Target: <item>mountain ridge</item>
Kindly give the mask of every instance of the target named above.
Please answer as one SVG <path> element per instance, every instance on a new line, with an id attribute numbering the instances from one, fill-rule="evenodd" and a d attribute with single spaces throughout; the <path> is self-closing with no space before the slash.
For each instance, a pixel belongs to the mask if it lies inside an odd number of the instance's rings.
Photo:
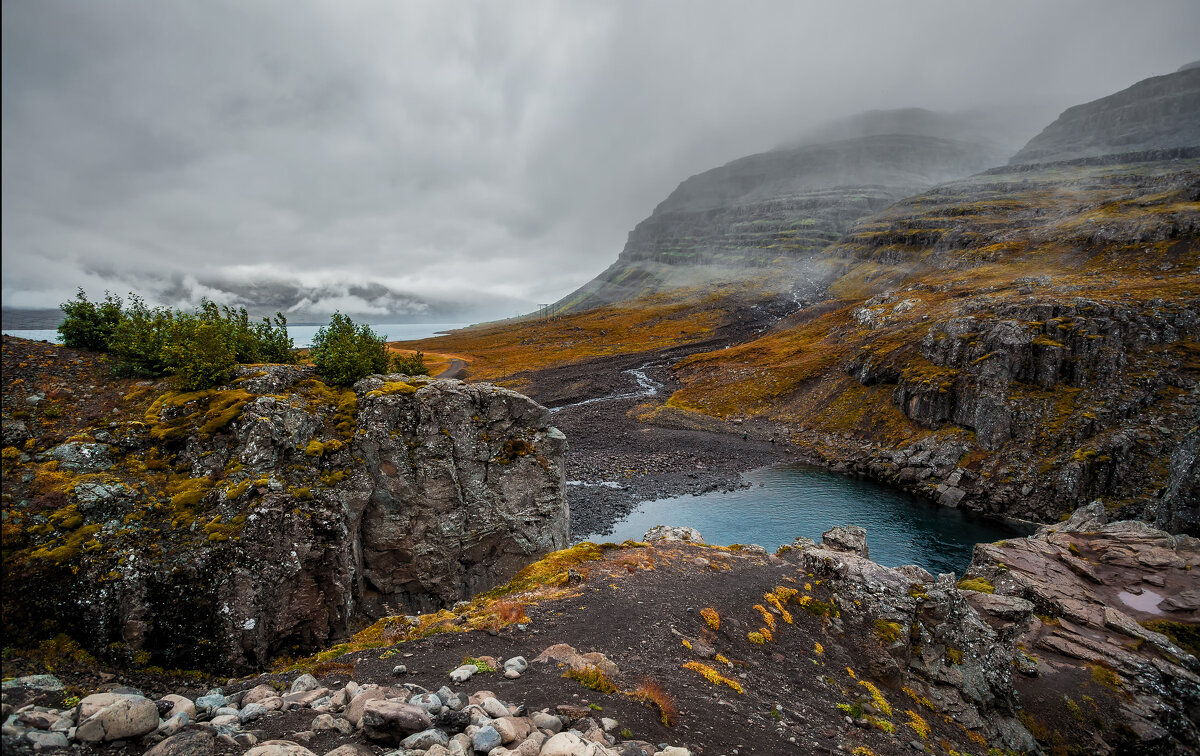
<path id="1" fill-rule="evenodd" d="M 1108 154 L 1176 147 L 1200 146 L 1200 69 L 1189 65 L 1176 72 L 1142 80 L 1116 93 L 1069 108 L 1009 160 L 1010 164 L 1050 162 Z"/>

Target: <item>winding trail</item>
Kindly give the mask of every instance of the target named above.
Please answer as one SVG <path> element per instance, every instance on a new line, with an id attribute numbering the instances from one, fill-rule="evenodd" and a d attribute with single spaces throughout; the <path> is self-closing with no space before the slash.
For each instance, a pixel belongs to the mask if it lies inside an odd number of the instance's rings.
<path id="1" fill-rule="evenodd" d="M 469 363 L 461 359 L 456 358 L 452 358 L 449 367 L 437 375 L 435 379 L 458 379 L 468 366 Z"/>

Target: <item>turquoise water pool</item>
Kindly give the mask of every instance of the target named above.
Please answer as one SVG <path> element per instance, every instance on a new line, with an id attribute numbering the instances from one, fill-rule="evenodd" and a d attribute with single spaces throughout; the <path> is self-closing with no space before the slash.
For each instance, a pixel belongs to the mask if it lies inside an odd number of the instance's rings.
<path id="1" fill-rule="evenodd" d="M 758 544 L 772 551 L 801 535 L 819 542 L 823 532 L 836 525 L 858 525 L 866 530 L 871 559 L 886 566 L 917 564 L 935 574 L 952 571 L 961 574 L 969 564 L 974 544 L 1024 536 L 1030 531 L 1018 526 L 945 508 L 868 480 L 841 475 L 804 465 L 783 465 L 756 470 L 744 476 L 750 487 L 731 491 L 678 497 L 643 503 L 627 517 L 615 524 L 612 534 L 585 536 L 584 540 L 617 541 L 640 538 L 650 528 L 659 524 L 694 527 L 711 545 Z"/>

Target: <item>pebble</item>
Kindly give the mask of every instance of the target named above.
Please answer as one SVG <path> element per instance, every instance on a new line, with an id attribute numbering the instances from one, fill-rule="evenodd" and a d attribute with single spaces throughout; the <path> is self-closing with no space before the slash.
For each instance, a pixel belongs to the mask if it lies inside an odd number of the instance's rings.
<path id="1" fill-rule="evenodd" d="M 409 699 L 409 703 L 419 706 L 429 712 L 430 716 L 435 716 L 441 712 L 443 708 L 442 702 L 439 696 L 434 693 L 428 693 L 415 696 Z"/>
<path id="2" fill-rule="evenodd" d="M 24 735 L 33 745 L 35 751 L 50 750 L 68 747 L 69 743 L 65 734 L 61 732 L 45 732 L 37 730 L 31 730 Z"/>
<path id="3" fill-rule="evenodd" d="M 506 706 L 493 696 L 490 696 L 483 699 L 480 704 L 482 709 L 490 716 L 494 718 L 498 718 L 510 716 L 510 712 Z"/>
<path id="4" fill-rule="evenodd" d="M 159 727 L 157 732 L 164 737 L 170 737 L 179 732 L 191 722 L 191 718 L 186 712 L 180 712 L 163 721 Z"/>
<path id="5" fill-rule="evenodd" d="M 333 716 L 326 713 L 319 715 L 313 719 L 310 725 L 310 729 L 315 732 L 331 731 L 335 729 Z"/>
<path id="6" fill-rule="evenodd" d="M 209 693 L 196 699 L 195 704 L 197 711 L 213 711 L 224 706 L 227 701 L 226 697 L 218 691 L 215 693 Z"/>
<path id="7" fill-rule="evenodd" d="M 239 720 L 244 723 L 254 721 L 268 713 L 268 709 L 266 705 L 257 702 L 246 704 L 238 713 Z"/>
<path id="8" fill-rule="evenodd" d="M 554 735 L 562 731 L 564 725 L 561 719 L 557 716 L 544 712 L 537 712 L 532 715 L 531 719 L 534 725 L 539 729 L 550 730 Z"/>
<path id="9" fill-rule="evenodd" d="M 516 656 L 504 661 L 503 665 L 506 670 L 511 669 L 515 670 L 518 674 L 522 674 L 528 669 L 529 664 L 523 656 Z"/>
<path id="10" fill-rule="evenodd" d="M 108 742 L 145 735 L 156 730 L 160 723 L 156 706 L 152 700 L 139 696 L 119 695 L 119 699 L 101 709 L 85 720 L 81 721 L 76 731 L 76 738 L 88 742 Z"/>

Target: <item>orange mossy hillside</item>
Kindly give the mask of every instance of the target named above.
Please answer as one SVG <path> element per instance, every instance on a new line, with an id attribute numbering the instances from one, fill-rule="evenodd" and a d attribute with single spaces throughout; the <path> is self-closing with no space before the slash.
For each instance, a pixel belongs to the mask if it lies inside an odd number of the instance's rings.
<path id="1" fill-rule="evenodd" d="M 411 342 L 398 342 L 396 346 L 440 351 L 470 361 L 471 378 L 483 380 L 503 379 L 528 370 L 540 370 L 597 357 L 643 352 L 696 342 L 707 337 L 748 298 L 756 300 L 767 295 L 744 284 L 707 288 L 680 289 L 582 312 L 539 319 L 532 318 L 477 326 L 443 336 Z"/>

